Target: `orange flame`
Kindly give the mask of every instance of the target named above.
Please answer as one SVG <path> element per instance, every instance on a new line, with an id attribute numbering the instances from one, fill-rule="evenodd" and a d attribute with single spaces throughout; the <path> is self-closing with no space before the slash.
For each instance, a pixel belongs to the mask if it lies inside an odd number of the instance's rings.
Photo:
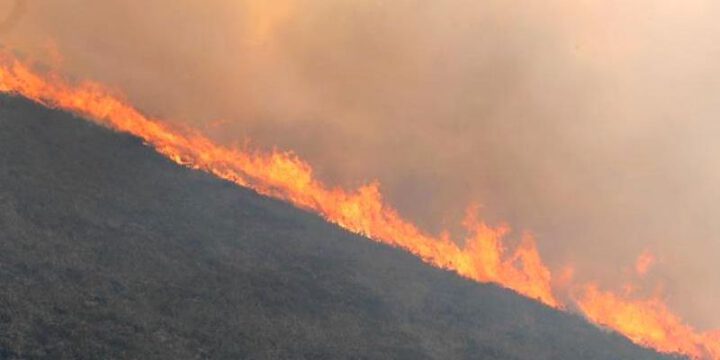
<path id="1" fill-rule="evenodd" d="M 313 212 L 346 229 L 377 241 L 407 250 L 433 266 L 454 271 L 460 275 L 481 282 L 493 282 L 555 308 L 564 308 L 553 292 L 552 276 L 539 254 L 533 238 L 524 234 L 520 245 L 512 251 L 507 251 L 504 241 L 510 230 L 507 226 L 491 227 L 478 220 L 475 207 L 469 208 L 463 224 L 468 233 L 461 246 L 447 235 L 433 236 L 424 232 L 384 202 L 378 183 L 372 183 L 351 191 L 329 187 L 315 179 L 311 167 L 291 152 L 263 152 L 220 146 L 196 131 L 174 127 L 160 120 L 147 117 L 97 83 L 85 82 L 73 85 L 54 74 L 41 75 L 10 55 L 0 53 L 0 92 L 18 94 L 47 106 L 73 112 L 115 130 L 135 135 L 176 163 L 211 173 L 221 178 L 255 190 L 259 193 L 281 199 Z M 666 352 L 678 352 L 698 359 L 705 358 L 720 359 L 718 344 L 719 334 L 699 334 L 684 324 L 659 300 L 631 301 L 600 290 L 591 284 L 577 302 L 581 310 L 591 321 L 614 329 L 637 343 Z"/>
<path id="2" fill-rule="evenodd" d="M 632 299 L 630 294 L 622 295 L 600 290 L 596 284 L 588 284 L 577 301 L 578 306 L 588 319 L 596 323 L 613 329 L 624 335 L 636 343 L 653 348 L 661 352 L 682 354 L 697 359 L 720 359 L 720 338 L 716 332 L 700 333 L 686 324 L 676 315 L 671 312 L 663 301 L 658 298 Z"/>
<path id="3" fill-rule="evenodd" d="M 330 221 L 353 232 L 365 235 L 371 239 L 405 249 L 433 265 L 481 282 L 494 282 L 553 307 L 561 306 L 552 292 L 550 272 L 543 263 L 531 237 L 526 236 L 521 245 L 510 255 L 506 255 L 502 240 L 509 231 L 508 227 L 492 228 L 474 218 L 474 210 L 470 210 L 465 226 L 469 234 L 464 247 L 444 236 L 434 237 L 423 232 L 413 224 L 400 216 L 396 210 L 385 203 L 376 182 L 352 191 L 328 187 L 314 178 L 312 168 L 290 152 L 261 153 L 220 146 L 195 131 L 174 128 L 159 120 L 149 118 L 110 93 L 98 84 L 86 81 L 74 87 L 53 74 L 43 77 L 16 59 L 6 55 L 0 61 L 0 91 L 16 93 L 45 105 L 77 113 L 108 127 L 140 137 L 158 151 L 179 164 L 213 173 L 219 177 L 253 189 L 260 193 L 285 200 L 299 207 L 314 211 Z"/>

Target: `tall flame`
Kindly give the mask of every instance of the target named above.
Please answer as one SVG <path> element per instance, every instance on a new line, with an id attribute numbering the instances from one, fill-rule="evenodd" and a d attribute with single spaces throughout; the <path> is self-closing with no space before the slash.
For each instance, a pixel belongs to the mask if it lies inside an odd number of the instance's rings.
<path id="1" fill-rule="evenodd" d="M 440 237 L 428 234 L 406 219 L 384 201 L 378 183 L 371 183 L 354 190 L 329 187 L 316 179 L 310 166 L 291 152 L 265 152 L 220 146 L 196 131 L 175 127 L 160 120 L 147 117 L 97 83 L 83 82 L 74 85 L 53 74 L 40 74 L 9 54 L 0 54 L 0 92 L 18 94 L 47 106 L 73 112 L 115 130 L 135 135 L 178 164 L 208 172 L 239 185 L 251 188 L 259 193 L 281 199 L 313 212 L 346 229 L 374 240 L 407 250 L 433 266 L 454 271 L 464 277 L 480 282 L 496 283 L 555 308 L 565 308 L 554 293 L 552 275 L 542 260 L 532 236 L 525 234 L 519 246 L 511 250 L 506 249 L 505 240 L 510 230 L 508 226 L 492 227 L 479 220 L 474 206 L 469 208 L 463 225 L 468 233 L 461 245 L 444 232 Z M 666 352 L 678 352 L 696 358 L 720 359 L 717 334 L 699 334 L 670 312 L 660 300 L 633 302 L 590 286 L 577 301 L 579 307 L 591 321 L 614 329 L 637 343 Z"/>

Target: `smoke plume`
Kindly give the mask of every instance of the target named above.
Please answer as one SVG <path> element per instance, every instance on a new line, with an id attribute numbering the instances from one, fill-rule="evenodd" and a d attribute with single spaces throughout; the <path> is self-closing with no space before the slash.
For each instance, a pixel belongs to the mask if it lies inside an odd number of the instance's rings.
<path id="1" fill-rule="evenodd" d="M 716 264 L 720 250 L 720 187 L 718 104 L 720 49 L 720 4 L 707 0 L 559 1 L 396 0 L 392 1 L 291 0 L 151 0 L 145 1 L 37 0 L 30 2 L 8 2 L 0 16 L 0 42 L 23 56 L 41 58 L 60 65 L 67 73 L 113 85 L 144 111 L 199 128 L 224 144 L 251 142 L 261 147 L 294 150 L 317 169 L 319 177 L 332 184 L 352 187 L 377 178 L 394 206 L 432 232 L 460 222 L 466 205 L 479 202 L 482 217 L 493 223 L 504 221 L 535 233 L 542 255 L 555 271 L 571 265 L 577 277 L 600 280 L 604 286 L 617 287 L 635 274 L 636 257 L 648 251 L 657 257 L 640 281 L 653 292 L 661 282 L 670 305 L 699 328 L 720 328 L 720 276 Z"/>

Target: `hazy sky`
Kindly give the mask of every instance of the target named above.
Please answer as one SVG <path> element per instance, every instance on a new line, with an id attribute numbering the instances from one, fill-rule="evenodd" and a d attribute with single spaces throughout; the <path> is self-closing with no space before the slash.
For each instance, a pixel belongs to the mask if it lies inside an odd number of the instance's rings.
<path id="1" fill-rule="evenodd" d="M 544 258 L 554 270 L 573 263 L 582 279 L 600 279 L 605 286 L 621 288 L 623 279 L 639 280 L 650 292 L 662 285 L 672 307 L 696 326 L 720 328 L 720 122 L 720 2 L 708 0 L 576 0 L 516 1 L 440 0 L 27 0 L 13 11 L 13 1 L 0 0 L 0 43 L 44 59 L 79 77 L 95 79 L 117 88 L 144 111 L 200 128 L 227 144 L 251 139 L 257 146 L 292 149 L 310 162 L 327 182 L 350 187 L 378 178 L 391 203 L 430 232 L 457 225 L 468 202 L 481 203 L 483 216 L 491 222 L 508 221 L 515 229 L 535 232 Z M 644 280 L 634 279 L 631 271 L 635 258 L 647 249 L 661 260 Z"/>

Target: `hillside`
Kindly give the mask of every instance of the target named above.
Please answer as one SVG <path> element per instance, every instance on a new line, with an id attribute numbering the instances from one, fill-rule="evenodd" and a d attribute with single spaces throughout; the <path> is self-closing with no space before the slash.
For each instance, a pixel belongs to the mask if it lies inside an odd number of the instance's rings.
<path id="1" fill-rule="evenodd" d="M 0 354 L 0 359 L 382 359 L 662 359 L 659 355 L 631 344 L 622 337 L 600 330 L 576 316 L 558 312 L 499 287 L 474 283 L 428 266 L 415 257 L 345 231 L 316 216 L 197 171 L 179 167 L 130 136 L 118 134 L 63 112 L 46 109 L 23 99 L 0 95 Z"/>

